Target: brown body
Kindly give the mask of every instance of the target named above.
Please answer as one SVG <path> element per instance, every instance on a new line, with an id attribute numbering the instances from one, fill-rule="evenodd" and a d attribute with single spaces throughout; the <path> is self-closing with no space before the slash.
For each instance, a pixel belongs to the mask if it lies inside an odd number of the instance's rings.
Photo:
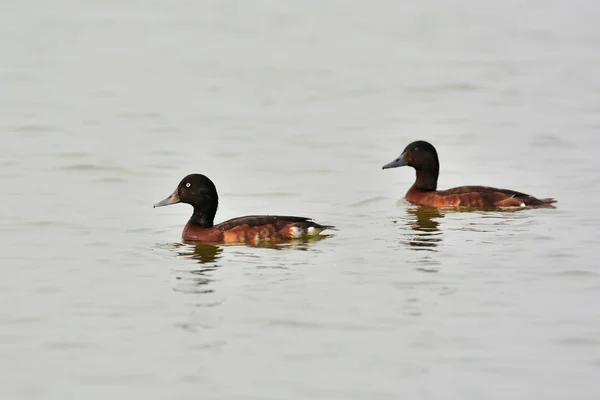
<path id="1" fill-rule="evenodd" d="M 236 243 L 253 242 L 265 240 L 274 241 L 295 239 L 316 234 L 326 228 L 311 221 L 307 218 L 300 217 L 280 216 L 247 216 L 245 217 L 235 218 L 207 228 L 201 227 L 189 221 L 185 226 L 182 235 L 183 241 L 188 241 L 214 243 Z"/>
<path id="2" fill-rule="evenodd" d="M 406 194 L 406 200 L 411 203 L 417 205 L 439 207 L 457 207 L 480 208 L 505 207 L 517 207 L 536 206 L 540 207 L 549 206 L 553 199 L 538 199 L 532 196 L 522 193 L 509 190 L 483 186 L 466 186 L 440 191 L 422 190 L 413 186 L 409 190 Z"/>
<path id="3" fill-rule="evenodd" d="M 437 190 L 437 184 L 439 173 L 439 161 L 436 150 L 430 143 L 423 141 L 417 141 L 408 145 L 397 159 L 383 166 L 383 169 L 394 168 L 404 166 L 409 166 L 414 168 L 416 172 L 416 181 L 406 194 L 406 200 L 414 205 L 441 207 L 493 208 L 500 207 L 551 207 L 555 200 L 551 198 L 545 198 L 539 199 L 533 196 L 516 191 L 485 186 L 465 186 L 444 190 Z"/>

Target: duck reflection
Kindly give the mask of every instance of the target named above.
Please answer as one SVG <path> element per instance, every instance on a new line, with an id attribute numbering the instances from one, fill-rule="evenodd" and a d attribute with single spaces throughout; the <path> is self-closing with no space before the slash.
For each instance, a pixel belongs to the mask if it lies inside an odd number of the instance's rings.
<path id="1" fill-rule="evenodd" d="M 183 282 L 175 289 L 178 291 L 193 293 L 211 293 L 214 291 L 206 286 L 215 280 L 211 274 L 220 266 L 216 263 L 222 256 L 223 249 L 219 246 L 203 244 L 197 244 L 192 246 L 183 244 L 176 244 L 177 252 L 178 256 L 195 260 L 204 267 L 186 271 L 184 275 L 178 275 L 176 279 Z"/>
<path id="2" fill-rule="evenodd" d="M 183 257 L 190 258 L 196 260 L 201 264 L 213 263 L 217 260 L 222 257 L 223 249 L 219 246 L 203 244 L 197 244 L 193 245 L 177 245 L 183 249 L 178 251 L 178 255 Z"/>
<path id="3" fill-rule="evenodd" d="M 216 258 L 220 257 L 218 254 L 222 252 L 224 247 L 239 246 L 254 248 L 265 248 L 277 250 L 290 249 L 307 251 L 311 244 L 323 240 L 334 235 L 328 234 L 329 235 L 322 234 L 315 236 L 294 239 L 280 240 L 270 240 L 252 241 L 239 243 L 223 244 L 218 245 L 200 244 L 196 242 L 184 241 L 183 244 L 190 245 L 195 247 L 194 253 L 200 257 L 196 257 L 192 256 L 192 258 L 204 260 L 205 259 L 210 262 L 215 260 L 210 258 L 210 255 L 214 253 Z M 190 253 L 179 254 L 182 255 L 189 256 Z M 215 248 L 219 250 L 213 250 L 208 248 Z"/>
<path id="4" fill-rule="evenodd" d="M 202 244 L 186 242 L 173 244 L 178 256 L 195 261 L 202 266 L 191 270 L 177 271 L 176 279 L 180 281 L 175 290 L 190 293 L 213 293 L 214 289 L 209 288 L 210 284 L 216 280 L 215 273 L 222 266 L 220 261 L 224 255 L 224 251 L 226 247 L 238 246 L 253 248 L 280 250 L 293 250 L 306 251 L 310 250 L 313 244 L 326 238 L 332 235 L 320 235 L 312 237 L 281 241 L 263 241 L 257 242 L 222 245 Z M 230 253 L 231 256 L 238 253 Z"/>
<path id="5" fill-rule="evenodd" d="M 460 230 L 479 231 L 484 231 L 497 230 L 499 225 L 503 222 L 511 221 L 516 219 L 527 218 L 527 214 L 522 214 L 523 209 L 515 208 L 493 208 L 487 209 L 449 208 L 451 207 L 442 208 L 419 206 L 417 207 L 411 207 L 406 209 L 407 216 L 404 219 L 409 227 L 414 231 L 407 240 L 407 244 L 415 250 L 437 251 L 436 247 L 442 242 L 442 233 L 439 220 L 443 218 L 448 213 L 460 212 L 463 218 L 475 218 L 477 221 L 477 228 L 474 228 L 472 223 Z M 491 218 L 494 222 L 490 223 Z"/>
<path id="6" fill-rule="evenodd" d="M 415 232 L 408 241 L 408 245 L 412 247 L 415 250 L 422 250 L 435 251 L 442 240 L 442 233 L 439 227 L 439 223 L 436 219 L 442 218 L 445 216 L 440 213 L 439 209 L 430 207 L 407 208 L 407 223 Z"/>

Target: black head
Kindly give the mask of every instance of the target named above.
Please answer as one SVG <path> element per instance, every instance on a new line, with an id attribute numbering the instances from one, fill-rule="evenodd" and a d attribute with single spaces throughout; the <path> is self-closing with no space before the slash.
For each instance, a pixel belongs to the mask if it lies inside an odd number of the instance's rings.
<path id="1" fill-rule="evenodd" d="M 218 196 L 216 188 L 213 182 L 207 176 L 200 174 L 190 174 L 181 180 L 175 191 L 169 197 L 157 203 L 152 207 L 158 207 L 180 203 L 186 203 L 194 206 L 194 213 L 190 221 L 204 227 L 212 227 L 215 215 L 218 207 Z"/>
<path id="2" fill-rule="evenodd" d="M 409 144 L 398 158 L 382 167 L 382 169 L 394 168 L 404 166 L 412 166 L 417 172 L 417 180 L 415 184 L 419 188 L 427 190 L 435 190 L 437 185 L 437 180 L 439 173 L 439 161 L 437 152 L 433 145 L 425 141 L 416 141 Z"/>

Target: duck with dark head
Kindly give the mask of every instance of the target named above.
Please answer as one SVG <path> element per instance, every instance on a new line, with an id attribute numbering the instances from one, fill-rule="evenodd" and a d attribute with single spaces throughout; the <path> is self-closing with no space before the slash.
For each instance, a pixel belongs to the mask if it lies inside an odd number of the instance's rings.
<path id="1" fill-rule="evenodd" d="M 173 193 L 165 199 L 156 203 L 153 207 L 158 207 L 181 203 L 190 204 L 193 208 L 193 213 L 183 230 L 182 239 L 187 242 L 234 243 L 253 242 L 267 240 L 285 240 L 315 236 L 319 235 L 324 229 L 333 229 L 333 226 L 317 224 L 309 218 L 293 216 L 257 215 L 239 217 L 214 225 L 214 220 L 218 206 L 218 194 L 215 186 L 209 178 L 201 174 L 191 174 L 183 178 Z"/>
<path id="2" fill-rule="evenodd" d="M 416 172 L 416 178 L 415 182 L 406 194 L 406 200 L 411 203 L 417 205 L 440 207 L 496 208 L 497 207 L 554 207 L 550 204 L 557 202 L 551 198 L 544 198 L 540 199 L 527 194 L 511 190 L 484 186 L 464 186 L 443 190 L 437 190 L 437 184 L 440 166 L 437 152 L 433 145 L 425 141 L 415 141 L 407 146 L 399 157 L 381 168 L 386 169 L 407 166 L 414 168 Z"/>

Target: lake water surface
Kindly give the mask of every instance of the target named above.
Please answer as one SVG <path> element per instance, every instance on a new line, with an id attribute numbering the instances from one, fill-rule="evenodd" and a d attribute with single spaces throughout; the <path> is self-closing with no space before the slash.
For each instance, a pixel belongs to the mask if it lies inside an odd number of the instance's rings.
<path id="1" fill-rule="evenodd" d="M 150 2 L 6 0 L 0 18 L 0 119 L 2 142 L 0 153 L 2 279 L 0 283 L 0 396 L 4 399 L 505 399 L 600 399 L 600 278 L 598 238 L 600 227 L 600 24 L 600 3 L 589 1 L 478 2 L 308 1 L 154 1 Z M 187 204 L 155 209 L 151 205 L 171 193 L 183 176 L 195 172 L 208 175 L 221 195 L 217 221 L 249 214 L 285 214 L 307 216 L 340 229 L 323 240 L 277 247 L 182 245 L 179 235 L 192 210 Z M 462 213 L 421 209 L 404 203 L 403 197 L 415 178 L 410 168 L 381 171 L 381 166 L 395 158 L 411 140 L 429 140 L 437 147 L 441 161 L 440 188 L 473 184 L 497 186 L 558 199 L 556 209 Z"/>

